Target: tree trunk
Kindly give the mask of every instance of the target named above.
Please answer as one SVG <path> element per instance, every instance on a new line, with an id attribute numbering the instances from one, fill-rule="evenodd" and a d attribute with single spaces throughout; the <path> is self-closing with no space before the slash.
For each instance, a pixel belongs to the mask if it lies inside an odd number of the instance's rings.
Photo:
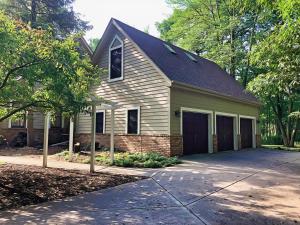
<path id="1" fill-rule="evenodd" d="M 36 0 L 31 0 L 31 22 L 30 20 L 31 24 L 31 27 L 34 28 L 36 27 L 37 17 L 37 5 Z"/>

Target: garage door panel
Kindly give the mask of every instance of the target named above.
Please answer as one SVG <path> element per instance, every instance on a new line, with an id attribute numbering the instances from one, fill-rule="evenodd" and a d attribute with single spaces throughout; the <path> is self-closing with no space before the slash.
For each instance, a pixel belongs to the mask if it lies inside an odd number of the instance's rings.
<path id="1" fill-rule="evenodd" d="M 218 116 L 216 117 L 217 127 L 217 137 L 218 151 L 234 150 L 234 121 L 233 117 L 223 116 Z"/>
<path id="2" fill-rule="evenodd" d="M 240 126 L 241 144 L 241 148 L 252 148 L 253 136 L 252 119 L 248 119 L 242 118 L 240 120 Z"/>
<path id="3" fill-rule="evenodd" d="M 189 112 L 183 112 L 183 153 L 184 155 L 201 153 L 207 153 L 208 151 L 208 115 L 206 114 L 197 113 Z"/>

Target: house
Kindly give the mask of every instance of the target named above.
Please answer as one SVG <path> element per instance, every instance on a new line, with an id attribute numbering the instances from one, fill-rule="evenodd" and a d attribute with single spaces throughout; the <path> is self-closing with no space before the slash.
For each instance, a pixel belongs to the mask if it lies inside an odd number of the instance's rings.
<path id="1" fill-rule="evenodd" d="M 9 144 L 13 147 L 18 142 L 20 138 L 25 136 L 25 140 L 20 140 L 26 143 L 30 146 L 41 146 L 43 142 L 44 128 L 44 116 L 41 112 L 37 111 L 32 111 L 30 112 L 24 112 L 22 116 L 18 118 L 14 119 L 10 118 L 0 122 L 0 135 L 4 136 Z M 64 141 L 68 138 L 69 121 L 67 118 L 63 118 L 61 114 L 58 113 L 53 120 L 50 121 L 49 128 L 49 144 L 52 144 Z"/>
<path id="2" fill-rule="evenodd" d="M 95 94 L 113 102 L 118 102 L 122 107 L 115 111 L 115 147 L 132 152 L 143 152 L 152 151 L 161 153 L 168 156 L 177 155 L 184 155 L 198 153 L 210 153 L 222 151 L 260 146 L 259 113 L 260 104 L 254 96 L 246 92 L 238 82 L 215 63 L 138 30 L 115 19 L 111 19 L 92 57 L 92 62 L 107 70 L 107 74 L 102 79 L 101 85 L 93 87 L 91 91 Z M 96 115 L 96 142 L 104 146 L 109 146 L 110 112 L 99 108 Z M 82 113 L 78 117 L 76 123 L 76 140 L 80 142 L 90 142 L 91 126 L 91 115 Z"/>

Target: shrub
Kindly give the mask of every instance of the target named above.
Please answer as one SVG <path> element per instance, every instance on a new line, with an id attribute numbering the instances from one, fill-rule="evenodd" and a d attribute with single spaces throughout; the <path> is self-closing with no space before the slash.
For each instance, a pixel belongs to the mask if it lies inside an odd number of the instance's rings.
<path id="1" fill-rule="evenodd" d="M 136 153 L 120 152 L 116 152 L 115 155 L 114 166 L 127 167 L 150 168 L 157 168 L 166 167 L 174 165 L 181 163 L 181 161 L 176 157 L 171 157 L 169 158 L 153 152 L 151 153 Z M 96 153 L 95 160 L 97 165 L 105 165 L 107 166 L 112 165 L 110 160 L 110 156 L 109 152 L 105 151 L 104 152 Z M 72 161 L 82 163 L 90 163 L 90 156 L 86 155 L 82 155 L 78 154 L 74 154 Z M 66 160 L 70 159 L 69 158 L 69 151 L 64 151 L 55 155 L 62 157 Z"/>

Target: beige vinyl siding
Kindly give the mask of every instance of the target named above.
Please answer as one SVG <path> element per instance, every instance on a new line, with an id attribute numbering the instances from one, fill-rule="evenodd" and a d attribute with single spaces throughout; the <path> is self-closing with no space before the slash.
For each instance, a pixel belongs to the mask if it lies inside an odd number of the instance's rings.
<path id="1" fill-rule="evenodd" d="M 177 88 L 171 88 L 171 101 L 170 120 L 170 124 L 171 134 L 180 134 L 180 118 L 175 116 L 175 111 L 180 111 L 181 107 L 193 108 L 213 111 L 217 112 L 221 112 L 251 116 L 258 118 L 259 114 L 259 108 L 257 107 L 228 100 L 208 95 L 203 94 L 196 92 L 185 90 Z M 259 129 L 256 130 L 259 132 Z"/>
<path id="2" fill-rule="evenodd" d="M 140 106 L 140 134 L 147 134 L 155 135 L 160 134 L 169 134 L 169 89 L 168 84 L 165 79 L 148 60 L 136 47 L 133 43 L 132 43 L 114 28 L 110 30 L 108 39 L 105 48 L 100 57 L 99 66 L 108 70 L 109 54 L 109 46 L 116 34 L 123 40 L 124 48 L 124 62 L 123 81 L 108 82 L 108 72 L 103 76 L 101 85 L 93 88 L 93 92 L 105 99 L 120 103 L 119 104 L 123 107 L 115 111 L 115 132 L 118 134 L 124 134 L 126 130 L 126 113 L 128 108 Z M 77 123 L 77 133 L 90 133 L 91 127 L 91 117 L 87 114 L 80 114 Z M 110 111 L 107 109 L 106 114 L 105 129 L 106 133 L 110 133 Z"/>
<path id="3" fill-rule="evenodd" d="M 8 128 L 8 119 L 5 120 L 1 122 L 0 123 L 0 128 L 4 129 L 7 128 Z"/>

